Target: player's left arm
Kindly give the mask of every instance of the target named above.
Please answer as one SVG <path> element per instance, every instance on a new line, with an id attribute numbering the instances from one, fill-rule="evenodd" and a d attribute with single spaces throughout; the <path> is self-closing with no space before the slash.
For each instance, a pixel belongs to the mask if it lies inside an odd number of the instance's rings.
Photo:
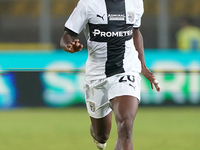
<path id="1" fill-rule="evenodd" d="M 140 28 L 133 28 L 133 40 L 135 47 L 138 52 L 138 57 L 141 62 L 142 70 L 143 71 L 141 71 L 144 76 L 150 81 L 151 87 L 153 90 L 153 85 L 155 86 L 157 91 L 160 92 L 160 87 L 158 82 L 155 78 L 154 74 L 147 68 L 145 61 L 144 50 L 143 37 L 139 29 Z"/>

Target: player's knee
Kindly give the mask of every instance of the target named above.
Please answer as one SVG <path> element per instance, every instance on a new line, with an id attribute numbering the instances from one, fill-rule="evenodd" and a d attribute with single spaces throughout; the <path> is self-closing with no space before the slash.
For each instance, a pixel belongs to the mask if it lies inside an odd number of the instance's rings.
<path id="1" fill-rule="evenodd" d="M 96 137 L 98 141 L 98 142 L 102 143 L 106 143 L 107 139 L 108 141 L 109 136 L 110 135 L 105 133 L 101 134 L 103 133 L 99 133 L 95 135 L 97 136 Z"/>
<path id="2" fill-rule="evenodd" d="M 126 136 L 127 139 L 131 138 L 132 134 L 133 126 L 133 119 L 129 118 L 130 119 L 125 119 L 122 121 L 118 123 L 118 134 L 120 134 Z"/>

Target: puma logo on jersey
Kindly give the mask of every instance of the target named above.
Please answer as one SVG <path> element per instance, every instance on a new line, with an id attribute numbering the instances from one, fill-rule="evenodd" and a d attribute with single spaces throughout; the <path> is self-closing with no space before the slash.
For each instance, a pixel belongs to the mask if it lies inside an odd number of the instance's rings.
<path id="1" fill-rule="evenodd" d="M 128 85 L 132 87 L 133 87 L 135 90 L 136 86 L 134 86 L 131 84 Z"/>
<path id="2" fill-rule="evenodd" d="M 96 18 L 97 17 L 102 18 L 103 22 L 104 20 L 104 18 L 103 18 L 105 14 L 102 16 L 101 16 L 97 14 Z"/>

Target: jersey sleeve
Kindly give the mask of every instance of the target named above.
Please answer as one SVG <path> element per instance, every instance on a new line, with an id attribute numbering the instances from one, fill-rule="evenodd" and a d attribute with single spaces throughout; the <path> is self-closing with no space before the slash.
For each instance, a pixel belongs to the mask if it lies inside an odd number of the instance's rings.
<path id="1" fill-rule="evenodd" d="M 65 28 L 70 30 L 77 34 L 78 34 L 82 31 L 85 26 L 87 22 L 87 13 L 86 8 L 87 10 L 86 6 L 82 0 L 80 0 L 77 5 L 68 19 L 65 24 Z"/>
<path id="2" fill-rule="evenodd" d="M 135 14 L 135 20 L 136 20 L 133 26 L 133 28 L 139 28 L 141 24 L 141 18 L 144 12 L 143 0 L 138 0 L 137 3 L 138 1 L 137 5 L 138 4 L 137 10 Z"/>

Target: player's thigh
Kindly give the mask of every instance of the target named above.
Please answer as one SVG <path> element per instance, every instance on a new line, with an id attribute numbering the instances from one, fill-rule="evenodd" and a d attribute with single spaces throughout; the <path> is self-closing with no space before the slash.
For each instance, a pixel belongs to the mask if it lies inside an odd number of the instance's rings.
<path id="1" fill-rule="evenodd" d="M 86 97 L 85 97 L 87 109 L 90 116 L 91 122 L 92 123 L 91 130 L 92 134 L 94 131 L 94 135 L 97 136 L 101 136 L 108 135 L 110 132 L 112 116 L 112 110 L 110 107 L 110 103 L 108 99 L 108 93 L 107 84 L 107 80 L 105 79 L 101 79 L 99 80 L 87 81 L 84 90 L 85 88 L 85 93 Z"/>
<path id="2" fill-rule="evenodd" d="M 110 81 L 111 87 L 109 90 L 109 92 L 108 96 L 115 115 L 116 121 L 120 121 L 118 122 L 125 120 L 125 119 L 134 120 L 135 117 L 137 112 L 138 106 L 140 99 L 140 81 L 141 79 L 138 73 L 132 73 L 134 74 L 130 75 L 119 74 L 115 76 L 111 77 L 109 81 Z"/>
<path id="3" fill-rule="evenodd" d="M 114 112 L 115 116 L 117 122 L 123 122 L 125 120 L 129 120 L 133 122 L 135 117 L 137 113 L 139 102 L 137 98 L 132 96 L 124 95 L 126 96 L 121 96 L 113 98 L 110 102 Z"/>

